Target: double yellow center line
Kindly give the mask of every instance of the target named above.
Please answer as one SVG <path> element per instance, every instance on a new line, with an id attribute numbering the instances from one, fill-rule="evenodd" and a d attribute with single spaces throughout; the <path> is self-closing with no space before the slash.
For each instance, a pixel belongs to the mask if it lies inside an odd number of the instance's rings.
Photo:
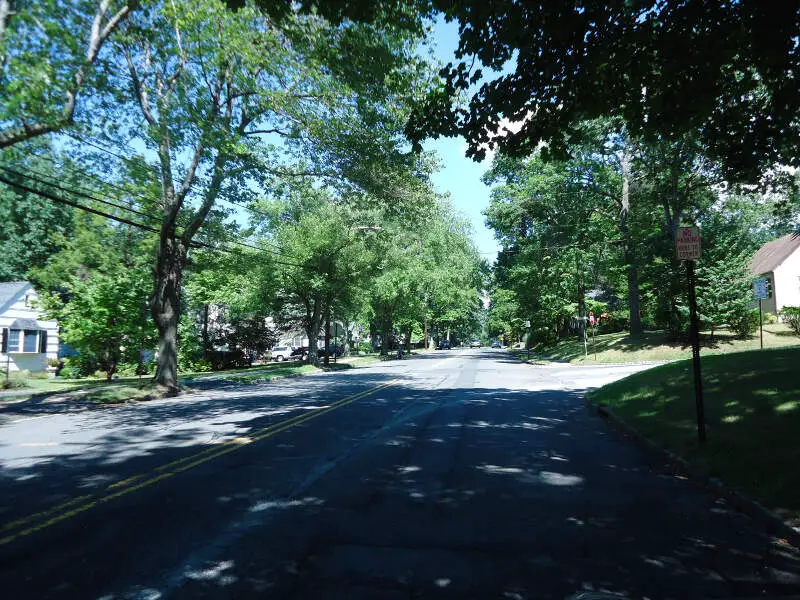
<path id="1" fill-rule="evenodd" d="M 76 497 L 44 511 L 32 514 L 0 526 L 0 545 L 4 545 L 87 511 L 99 505 L 154 484 L 183 472 L 240 449 L 244 446 L 260 441 L 359 400 L 396 384 L 400 381 L 394 380 L 354 395 L 349 396 L 331 404 L 254 431 L 247 436 L 239 437 L 183 458 L 159 466 L 152 470 L 109 485 L 100 492 Z"/>

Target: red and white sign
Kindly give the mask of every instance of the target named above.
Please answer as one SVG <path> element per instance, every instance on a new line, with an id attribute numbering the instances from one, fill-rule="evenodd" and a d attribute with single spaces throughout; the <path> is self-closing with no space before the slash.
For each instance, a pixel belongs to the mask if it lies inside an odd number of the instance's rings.
<path id="1" fill-rule="evenodd" d="M 595 323 L 595 317 L 592 311 L 589 314 L 589 321 L 590 325 L 594 325 Z"/>
<path id="2" fill-rule="evenodd" d="M 681 260 L 695 261 L 701 258 L 701 240 L 699 227 L 681 227 L 677 229 L 676 240 L 676 248 L 677 258 Z"/>

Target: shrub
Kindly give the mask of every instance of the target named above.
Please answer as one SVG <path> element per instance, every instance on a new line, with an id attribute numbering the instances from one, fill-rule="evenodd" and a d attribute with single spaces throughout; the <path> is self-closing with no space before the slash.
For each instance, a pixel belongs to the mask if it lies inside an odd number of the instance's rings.
<path id="1" fill-rule="evenodd" d="M 63 378 L 68 379 L 77 379 L 83 377 L 83 372 L 81 368 L 80 363 L 77 359 L 77 357 L 70 357 L 63 359 L 63 367 L 59 370 L 58 375 Z"/>
<path id="2" fill-rule="evenodd" d="M 626 313 L 601 313 L 600 322 L 597 328 L 598 332 L 602 334 L 611 333 L 615 333 L 623 331 L 628 327 L 628 319 Z"/>
<path id="3" fill-rule="evenodd" d="M 193 366 L 193 370 L 199 372 L 208 372 L 212 371 L 212 365 L 210 361 L 202 359 L 195 361 Z"/>
<path id="4" fill-rule="evenodd" d="M 774 324 L 778 322 L 778 317 L 775 315 L 771 313 L 763 313 L 763 323 L 766 324 Z"/>
<path id="5" fill-rule="evenodd" d="M 545 346 L 551 345 L 557 342 L 558 338 L 557 333 L 553 329 L 546 327 L 541 327 L 534 330 L 533 335 L 533 341 L 538 344 L 541 344 Z"/>
<path id="6" fill-rule="evenodd" d="M 27 387 L 27 378 L 18 374 L 10 374 L 8 381 L 4 378 L 2 379 L 2 383 L 0 384 L 0 388 L 5 389 L 9 389 L 22 388 Z"/>
<path id="7" fill-rule="evenodd" d="M 786 306 L 780 311 L 779 315 L 784 323 L 797 335 L 800 335 L 800 307 L 796 306 Z"/>
<path id="8" fill-rule="evenodd" d="M 757 309 L 746 309 L 742 310 L 733 311 L 728 315 L 727 324 L 731 331 L 744 338 L 749 336 L 759 328 L 759 315 Z"/>

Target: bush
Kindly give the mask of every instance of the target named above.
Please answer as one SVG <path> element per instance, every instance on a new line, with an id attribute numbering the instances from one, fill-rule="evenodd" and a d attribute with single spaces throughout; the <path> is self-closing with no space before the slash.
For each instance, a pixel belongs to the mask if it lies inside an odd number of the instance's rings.
<path id="1" fill-rule="evenodd" d="M 8 389 L 23 388 L 27 386 L 27 382 L 25 377 L 18 374 L 11 374 L 7 381 L 4 377 L 0 386 L 1 389 Z"/>
<path id="2" fill-rule="evenodd" d="M 557 342 L 558 338 L 557 333 L 553 329 L 546 327 L 541 327 L 533 330 L 533 339 L 534 343 L 548 346 Z"/>
<path id="3" fill-rule="evenodd" d="M 116 374 L 120 377 L 132 377 L 140 375 L 148 375 L 153 371 L 154 365 L 152 361 L 146 361 L 141 363 L 124 363 L 119 365 Z"/>
<path id="4" fill-rule="evenodd" d="M 775 315 L 771 313 L 763 313 L 763 323 L 766 324 L 774 324 L 778 322 L 778 317 Z"/>
<path id="5" fill-rule="evenodd" d="M 800 307 L 794 306 L 786 306 L 778 313 L 782 320 L 796 335 L 800 335 Z"/>
<path id="6" fill-rule="evenodd" d="M 598 333 L 602 334 L 622 332 L 628 327 L 628 319 L 625 313 L 614 314 L 610 313 L 602 313 L 601 316 L 599 326 L 597 327 Z"/>
<path id="7" fill-rule="evenodd" d="M 358 348 L 359 352 L 370 353 L 373 351 L 371 343 L 369 340 L 363 340 L 359 343 Z"/>
<path id="8" fill-rule="evenodd" d="M 759 327 L 759 315 L 758 310 L 754 309 L 745 309 L 747 310 L 735 311 L 728 315 L 727 324 L 731 331 L 743 338 L 750 337 Z"/>
<path id="9" fill-rule="evenodd" d="M 59 376 L 66 379 L 77 379 L 82 377 L 82 374 L 79 368 L 74 366 L 66 365 L 59 371 Z"/>
<path id="10" fill-rule="evenodd" d="M 207 360 L 202 359 L 195 362 L 193 366 L 193 370 L 199 372 L 208 372 L 212 371 L 212 366 L 211 362 Z"/>

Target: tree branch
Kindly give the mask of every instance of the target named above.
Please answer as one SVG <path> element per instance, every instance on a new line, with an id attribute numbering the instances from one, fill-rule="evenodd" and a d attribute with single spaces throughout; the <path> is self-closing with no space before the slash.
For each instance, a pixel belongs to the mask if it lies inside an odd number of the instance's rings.
<path id="1" fill-rule="evenodd" d="M 111 0 L 101 0 L 93 19 L 84 62 L 74 71 L 73 84 L 65 91 L 65 103 L 61 111 L 61 116 L 50 122 L 42 122 L 33 124 L 23 123 L 18 126 L 13 126 L 0 131 L 0 149 L 12 146 L 17 143 L 59 130 L 72 123 L 80 92 L 83 88 L 89 70 L 95 62 L 103 45 L 109 37 L 139 4 L 139 0 L 131 0 L 103 25 Z M 3 41 L 11 15 L 12 0 L 0 0 L 0 42 Z M 6 59 L 5 55 L 0 58 L 0 63 L 4 67 Z"/>
<path id="2" fill-rule="evenodd" d="M 152 126 L 157 126 L 157 120 L 152 112 L 147 91 L 142 81 L 139 77 L 130 52 L 130 49 L 126 46 L 123 51 L 128 66 L 135 95 L 145 120 Z"/>

